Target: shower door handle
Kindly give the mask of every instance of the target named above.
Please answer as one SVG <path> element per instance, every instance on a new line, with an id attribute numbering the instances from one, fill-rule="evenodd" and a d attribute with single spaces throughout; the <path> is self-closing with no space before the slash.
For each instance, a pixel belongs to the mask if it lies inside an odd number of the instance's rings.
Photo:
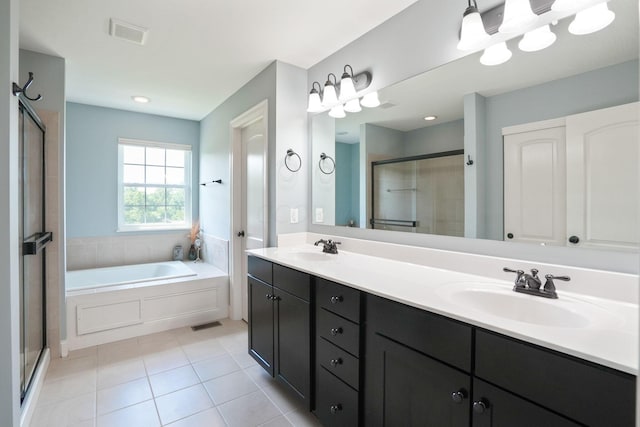
<path id="1" fill-rule="evenodd" d="M 22 247 L 22 256 L 31 255 L 35 255 L 45 248 L 49 242 L 53 241 L 53 232 L 44 232 L 42 233 L 37 233 L 32 236 L 23 242 Z"/>
<path id="2" fill-rule="evenodd" d="M 238 237 L 243 237 L 245 236 L 245 232 L 243 229 L 241 232 L 240 230 L 237 234 Z"/>

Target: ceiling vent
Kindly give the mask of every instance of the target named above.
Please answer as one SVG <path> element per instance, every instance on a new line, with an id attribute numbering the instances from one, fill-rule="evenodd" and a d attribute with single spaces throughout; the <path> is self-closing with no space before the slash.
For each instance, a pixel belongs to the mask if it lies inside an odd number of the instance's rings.
<path id="1" fill-rule="evenodd" d="M 111 18 L 110 21 L 109 34 L 116 38 L 141 45 L 144 45 L 146 41 L 148 33 L 148 29 L 146 28 L 131 24 L 117 19 Z"/>

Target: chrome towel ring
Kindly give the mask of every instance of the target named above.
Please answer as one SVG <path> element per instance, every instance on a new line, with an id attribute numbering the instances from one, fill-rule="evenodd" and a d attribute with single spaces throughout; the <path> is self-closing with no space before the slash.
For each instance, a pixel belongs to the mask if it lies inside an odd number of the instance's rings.
<path id="1" fill-rule="evenodd" d="M 319 168 L 321 172 L 328 175 L 332 174 L 335 170 L 335 161 L 332 157 L 327 155 L 323 152 L 320 156 L 319 164 Z M 322 165 L 324 160 L 328 160 L 327 159 L 331 161 L 332 165 L 331 170 L 327 170 L 323 169 Z"/>
<path id="2" fill-rule="evenodd" d="M 301 159 L 299 155 L 294 151 L 291 148 L 287 150 L 284 160 L 285 165 L 290 172 L 295 172 L 299 171 L 302 165 Z M 288 159 L 293 156 L 297 156 L 299 164 L 297 168 L 293 169 L 289 166 L 288 161 Z"/>

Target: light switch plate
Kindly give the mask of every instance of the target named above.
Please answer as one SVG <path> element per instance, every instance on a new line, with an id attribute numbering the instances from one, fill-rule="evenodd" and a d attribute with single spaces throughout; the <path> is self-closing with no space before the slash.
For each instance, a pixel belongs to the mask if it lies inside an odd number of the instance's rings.
<path id="1" fill-rule="evenodd" d="M 297 224 L 299 221 L 299 215 L 298 208 L 291 208 L 290 211 L 290 223 L 293 224 Z"/>
<path id="2" fill-rule="evenodd" d="M 316 208 L 315 211 L 315 222 L 318 223 L 322 223 L 324 220 L 323 208 Z"/>

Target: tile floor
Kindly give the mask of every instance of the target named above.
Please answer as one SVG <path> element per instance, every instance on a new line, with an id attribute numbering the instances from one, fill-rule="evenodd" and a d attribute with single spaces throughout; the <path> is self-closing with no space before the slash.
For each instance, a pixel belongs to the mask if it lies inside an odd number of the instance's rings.
<path id="1" fill-rule="evenodd" d="M 247 325 L 241 321 L 224 320 L 220 326 L 194 332 L 188 327 L 93 347 L 72 352 L 67 359 L 56 359 L 51 362 L 32 422 L 30 427 L 149 427 L 164 426 L 179 427 L 320 426 L 319 422 L 296 401 L 247 354 Z"/>

